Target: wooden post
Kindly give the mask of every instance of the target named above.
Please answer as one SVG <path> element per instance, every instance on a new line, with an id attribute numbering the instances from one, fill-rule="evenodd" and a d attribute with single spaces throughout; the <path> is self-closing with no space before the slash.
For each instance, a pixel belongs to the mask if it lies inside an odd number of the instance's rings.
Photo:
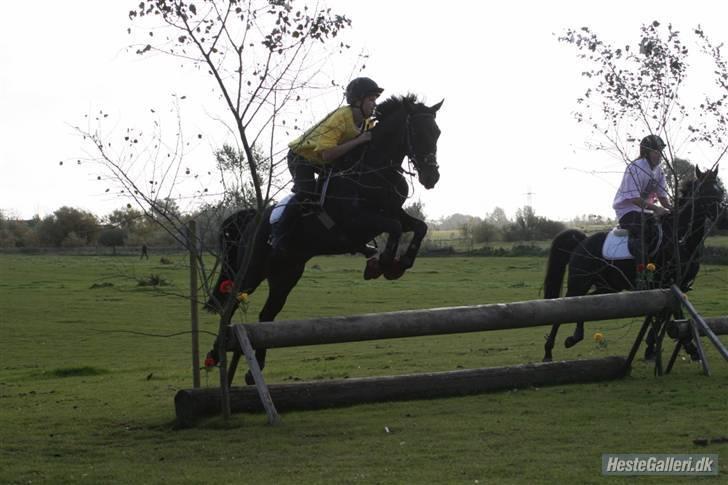
<path id="1" fill-rule="evenodd" d="M 728 351 L 710 327 L 697 311 L 684 293 L 675 285 L 673 285 L 672 290 L 680 300 L 692 317 L 695 338 L 699 341 L 699 337 L 701 334 L 705 335 L 723 357 L 728 361 Z"/>
<path id="2" fill-rule="evenodd" d="M 199 247 L 195 220 L 190 220 L 188 226 L 187 237 L 190 259 L 190 299 L 192 362 L 193 376 L 193 388 L 200 388 L 199 334 L 198 292 L 197 269 L 197 257 L 199 253 Z"/>
<path id="3" fill-rule="evenodd" d="M 703 370 L 704 375 L 711 376 L 710 367 L 702 346 L 698 329 L 697 324 L 693 321 L 690 322 L 690 327 L 697 350 Z"/>
<path id="4" fill-rule="evenodd" d="M 248 338 L 245 328 L 241 325 L 234 325 L 233 330 L 243 353 L 248 363 L 252 375 L 254 379 L 256 388 L 261 401 L 268 417 L 269 424 L 275 425 L 280 423 L 280 418 L 270 394 L 268 387 L 265 382 L 264 378 L 253 349 Z"/>
<path id="5" fill-rule="evenodd" d="M 626 362 L 627 369 L 631 368 L 632 363 L 641 344 L 644 339 L 645 334 L 647 330 L 651 324 L 653 317 L 651 316 L 647 316 L 637 336 L 629 353 Z"/>

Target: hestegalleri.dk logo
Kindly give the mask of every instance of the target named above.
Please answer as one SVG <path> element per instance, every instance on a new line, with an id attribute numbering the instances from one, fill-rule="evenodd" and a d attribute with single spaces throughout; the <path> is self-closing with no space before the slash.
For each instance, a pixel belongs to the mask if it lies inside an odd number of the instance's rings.
<path id="1" fill-rule="evenodd" d="M 718 454 L 602 454 L 602 475 L 689 475 L 693 476 L 704 475 L 718 475 Z"/>

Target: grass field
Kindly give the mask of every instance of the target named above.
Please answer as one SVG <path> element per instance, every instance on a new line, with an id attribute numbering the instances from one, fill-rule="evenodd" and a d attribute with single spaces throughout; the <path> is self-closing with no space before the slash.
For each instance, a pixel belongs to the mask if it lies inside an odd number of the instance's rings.
<path id="1" fill-rule="evenodd" d="M 601 453 L 719 453 L 721 476 L 705 479 L 713 483 L 728 478 L 728 444 L 693 445 L 694 438 L 728 436 L 728 366 L 711 347 L 708 352 L 715 376 L 702 377 L 699 365 L 680 358 L 670 376 L 654 378 L 649 363 L 637 362 L 630 378 L 608 383 L 540 388 L 460 398 L 367 405 L 325 411 L 284 413 L 281 427 L 268 427 L 264 415 L 235 415 L 229 423 L 213 417 L 194 429 L 174 430 L 173 394 L 191 385 L 190 336 L 153 337 L 188 331 L 187 271 L 182 255 L 172 257 L 172 266 L 127 257 L 0 255 L 0 443 L 0 483 L 593 483 L 626 483 L 626 479 L 601 477 Z M 545 258 L 424 258 L 400 281 L 362 281 L 363 258 L 324 257 L 312 260 L 280 319 L 539 299 Z M 520 330 L 271 350 L 266 371 L 269 383 L 507 365 L 541 360 L 546 327 Z M 561 344 L 573 326 L 563 326 L 555 353 L 556 359 L 626 354 L 641 322 L 627 320 L 587 323 L 587 340 L 567 351 Z M 690 299 L 705 316 L 728 314 L 728 266 L 704 266 Z M 247 319 L 254 321 L 264 298 L 264 288 L 253 296 Z M 162 287 L 138 286 L 137 281 L 155 274 L 170 282 Z M 214 333 L 218 325 L 214 316 L 203 315 L 202 329 Z M 607 348 L 598 347 L 590 336 L 598 330 L 606 335 Z M 217 386 L 217 373 L 203 374 L 203 385 Z M 660 477 L 660 483 L 683 483 L 686 477 Z M 214 337 L 201 335 L 203 353 Z"/>
<path id="2" fill-rule="evenodd" d="M 463 237 L 461 231 L 447 230 L 429 231 L 424 243 L 424 248 L 438 248 L 451 247 L 454 252 L 467 254 L 485 247 L 498 248 L 509 250 L 518 245 L 533 246 L 544 249 L 550 248 L 550 241 L 517 241 L 513 242 L 499 241 L 493 241 L 485 243 L 476 243 L 471 239 Z M 706 240 L 706 246 L 717 248 L 728 248 L 728 235 L 720 235 L 711 237 Z M 612 227 L 596 226 L 590 226 L 586 227 L 576 228 L 588 234 L 592 234 L 601 231 L 608 231 Z"/>

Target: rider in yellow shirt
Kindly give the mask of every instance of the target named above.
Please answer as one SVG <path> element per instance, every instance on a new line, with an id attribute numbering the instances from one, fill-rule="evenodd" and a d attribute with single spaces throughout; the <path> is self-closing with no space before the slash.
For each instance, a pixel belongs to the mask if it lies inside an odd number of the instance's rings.
<path id="1" fill-rule="evenodd" d="M 383 91 L 371 78 L 361 77 L 351 81 L 346 88 L 346 97 L 347 105 L 336 109 L 302 135 L 290 143 L 287 157 L 288 165 L 293 181 L 293 190 L 294 196 L 288 204 L 280 219 L 272 227 L 272 243 L 274 251 L 286 251 L 286 237 L 291 225 L 301 212 L 301 202 L 310 201 L 316 197 L 316 175 L 325 166 L 330 164 L 356 147 L 371 140 L 371 133 L 367 130 L 376 106 L 376 100 Z"/>

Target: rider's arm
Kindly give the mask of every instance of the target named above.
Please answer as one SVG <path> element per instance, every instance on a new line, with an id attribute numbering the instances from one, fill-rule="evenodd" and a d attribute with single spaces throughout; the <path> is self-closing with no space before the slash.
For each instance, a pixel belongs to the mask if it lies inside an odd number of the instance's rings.
<path id="1" fill-rule="evenodd" d="M 371 132 L 367 131 L 352 139 L 334 147 L 321 151 L 320 155 L 323 161 L 328 162 L 337 159 L 347 153 L 360 144 L 365 143 L 371 140 Z"/>
<path id="2" fill-rule="evenodd" d="M 665 200 L 668 203 L 666 207 L 662 199 L 664 198 L 659 198 L 661 203 L 664 206 L 659 206 L 644 199 L 640 197 L 628 199 L 628 202 L 644 209 L 651 210 L 655 212 L 656 214 L 661 215 L 669 211 L 669 201 Z"/>

